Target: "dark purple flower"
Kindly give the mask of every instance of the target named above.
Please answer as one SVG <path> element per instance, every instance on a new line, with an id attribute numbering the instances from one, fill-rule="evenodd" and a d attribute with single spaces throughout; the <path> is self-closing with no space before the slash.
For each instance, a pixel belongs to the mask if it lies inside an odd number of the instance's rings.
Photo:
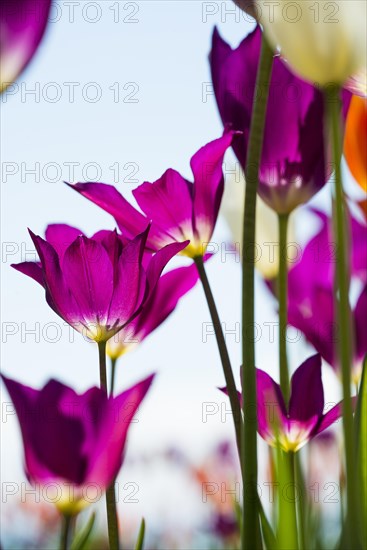
<path id="1" fill-rule="evenodd" d="M 337 342 L 340 336 L 337 329 L 335 306 L 334 284 L 336 252 L 333 242 L 331 220 L 323 213 L 314 211 L 321 221 L 322 225 L 320 230 L 305 247 L 300 261 L 289 270 L 288 281 L 288 318 L 289 324 L 302 331 L 307 339 L 330 365 L 339 370 L 338 356 L 336 352 Z M 352 309 L 353 331 L 355 335 L 353 368 L 353 377 L 357 382 L 362 370 L 362 362 L 367 352 L 367 226 L 361 224 L 355 219 L 350 217 L 351 236 L 350 259 L 352 275 L 362 282 L 363 288 L 354 308 Z"/>
<path id="2" fill-rule="evenodd" d="M 96 342 L 107 341 L 135 317 L 153 292 L 163 269 L 171 258 L 186 247 L 188 241 L 181 243 L 175 242 L 159 250 L 149 261 L 146 270 L 143 265 L 143 255 L 149 227 L 131 241 L 124 239 L 114 231 L 102 231 L 89 238 L 85 237 L 79 229 L 65 225 L 52 225 L 47 227 L 46 240 L 30 233 L 40 258 L 40 262 L 27 262 L 12 266 L 18 270 L 34 279 L 45 288 L 47 302 L 56 313 L 77 330 Z"/>
<path id="3" fill-rule="evenodd" d="M 295 76 L 279 56 L 275 56 L 271 79 L 262 156 L 259 173 L 259 195 L 278 213 L 288 213 L 301 204 L 306 202 L 321 189 L 328 179 L 324 149 L 323 108 L 323 98 L 320 91 Z M 247 36 L 234 51 L 220 36 L 217 30 L 214 31 L 210 61 L 215 94 L 219 110 L 223 123 L 244 133 L 233 144 L 233 148 L 242 166 L 245 167 L 256 80 L 261 44 L 261 29 L 257 26 L 255 30 Z M 256 90 L 259 95 L 264 90 Z"/>
<path id="4" fill-rule="evenodd" d="M 90 200 L 114 216 L 121 231 L 130 238 L 134 237 L 144 229 L 151 219 L 152 225 L 146 243 L 148 249 L 154 251 L 169 243 L 186 240 L 191 241 L 182 253 L 188 257 L 203 256 L 213 233 L 223 193 L 224 183 L 222 167 L 224 155 L 232 143 L 235 132 L 225 132 L 222 137 L 205 145 L 191 158 L 191 167 L 194 177 L 194 183 L 189 182 L 173 169 L 168 169 L 161 178 L 153 183 L 145 182 L 133 191 L 133 195 L 144 214 L 135 209 L 114 187 L 100 183 L 79 183 L 71 187 Z"/>
<path id="5" fill-rule="evenodd" d="M 2 92 L 14 81 L 23 70 L 32 58 L 43 36 L 46 26 L 51 6 L 51 0 L 1 0 L 0 7 L 0 49 L 1 53 L 0 58 L 0 71 L 1 75 L 0 92 Z"/>
<path id="6" fill-rule="evenodd" d="M 138 345 L 152 332 L 163 323 L 176 307 L 178 302 L 185 294 L 191 290 L 198 280 L 198 273 L 195 264 L 185 267 L 180 267 L 172 270 L 162 275 L 157 283 L 155 288 L 151 296 L 144 306 L 141 312 L 128 324 L 120 331 L 108 341 L 107 352 L 110 357 L 116 359 Z"/>
<path id="7" fill-rule="evenodd" d="M 23 439 L 26 475 L 31 484 L 45 486 L 51 484 L 56 489 L 55 504 L 63 513 L 72 514 L 77 513 L 107 488 L 116 477 L 122 464 L 128 428 L 151 384 L 153 375 L 114 398 L 108 398 L 104 390 L 95 387 L 80 395 L 72 389 L 57 381 L 51 380 L 39 391 L 2 376 L 4 382 L 15 407 L 19 421 Z"/>

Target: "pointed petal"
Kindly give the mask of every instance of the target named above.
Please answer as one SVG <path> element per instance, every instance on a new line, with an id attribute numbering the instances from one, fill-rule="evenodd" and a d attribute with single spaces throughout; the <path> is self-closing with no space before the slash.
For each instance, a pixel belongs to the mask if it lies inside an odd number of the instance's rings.
<path id="1" fill-rule="evenodd" d="M 192 202 L 192 184 L 187 181 L 175 170 L 169 169 L 162 176 L 162 177 L 153 183 L 145 182 L 132 192 L 140 207 L 145 213 L 167 236 L 165 244 L 177 240 L 192 238 L 193 231 L 192 224 L 193 207 Z"/>
<path id="2" fill-rule="evenodd" d="M 134 321 L 134 331 L 139 337 L 140 341 L 161 325 L 174 310 L 178 302 L 188 291 L 192 289 L 198 280 L 198 273 L 194 262 L 192 265 L 175 269 L 161 276 L 151 297 L 144 306 L 141 312 Z M 130 325 L 127 328 L 128 331 Z"/>
<path id="3" fill-rule="evenodd" d="M 100 484 L 103 487 L 107 487 L 117 475 L 122 463 L 127 434 L 130 425 L 153 380 L 154 374 L 108 402 L 109 410 L 105 417 L 99 436 L 99 440 L 95 446 L 93 460 L 91 461 L 92 465 L 88 474 L 88 481 Z"/>
<path id="4" fill-rule="evenodd" d="M 66 284 L 60 267 L 58 255 L 51 245 L 41 238 L 30 231 L 30 234 L 41 261 L 43 274 L 44 284 L 46 291 L 46 299 L 51 308 L 67 322 L 74 326 L 83 319 L 79 308 L 69 289 Z"/>
<path id="5" fill-rule="evenodd" d="M 51 244 L 56 251 L 59 257 L 61 263 L 66 250 L 78 236 L 82 236 L 85 234 L 77 228 L 70 226 L 66 224 L 51 224 L 46 227 L 45 235 L 46 241 Z"/>
<path id="6" fill-rule="evenodd" d="M 225 153 L 232 143 L 235 133 L 231 131 L 225 131 L 222 137 L 211 142 L 200 149 L 191 159 L 191 166 L 194 176 L 194 217 L 195 229 L 199 239 L 205 242 L 209 242 L 215 226 L 224 189 L 224 179 L 222 166 Z"/>
<path id="7" fill-rule="evenodd" d="M 291 421 L 295 421 L 306 422 L 314 417 L 319 417 L 322 415 L 324 406 L 324 397 L 321 370 L 321 356 L 318 354 L 307 359 L 294 373 L 291 380 L 291 394 L 289 406 L 289 416 Z"/>
<path id="8" fill-rule="evenodd" d="M 44 288 L 44 282 L 42 268 L 41 263 L 37 262 L 23 262 L 18 264 L 11 264 L 11 267 L 35 280 L 37 282 Z"/>
<path id="9" fill-rule="evenodd" d="M 260 369 L 256 369 L 257 393 L 257 403 L 258 433 L 268 442 L 274 442 L 277 437 L 277 433 L 281 434 L 286 430 L 287 426 L 286 410 L 280 387 L 269 375 Z"/>
<path id="10" fill-rule="evenodd" d="M 142 264 L 143 254 L 149 231 L 149 225 L 145 231 L 136 237 L 123 248 L 118 264 L 117 276 L 108 316 L 108 321 L 110 326 L 117 326 L 120 328 L 130 321 L 138 312 L 144 297 L 146 290 L 146 276 Z"/>
<path id="11" fill-rule="evenodd" d="M 147 295 L 145 297 L 145 301 L 149 298 L 154 290 L 156 285 L 163 270 L 171 259 L 180 252 L 185 249 L 189 242 L 190 241 L 185 241 L 180 243 L 176 242 L 168 245 L 160 249 L 152 258 L 148 266 L 146 271 L 147 275 L 148 291 Z"/>

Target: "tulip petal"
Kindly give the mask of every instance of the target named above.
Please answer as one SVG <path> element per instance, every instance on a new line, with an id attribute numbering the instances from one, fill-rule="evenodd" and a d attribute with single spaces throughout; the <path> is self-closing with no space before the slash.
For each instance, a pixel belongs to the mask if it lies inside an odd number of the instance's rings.
<path id="1" fill-rule="evenodd" d="M 148 291 L 145 297 L 145 301 L 150 297 L 155 288 L 161 274 L 163 270 L 171 259 L 180 252 L 185 249 L 189 242 L 188 240 L 183 242 L 176 242 L 167 245 L 159 250 L 152 258 L 147 268 L 147 275 Z"/>
<path id="2" fill-rule="evenodd" d="M 292 421 L 306 422 L 315 417 L 319 417 L 322 415 L 324 406 L 324 397 L 321 373 L 321 358 L 320 354 L 316 354 L 305 361 L 294 373 L 291 380 L 291 394 L 289 406 L 289 416 Z"/>
<path id="3" fill-rule="evenodd" d="M 65 280 L 81 310 L 86 321 L 94 323 L 100 326 L 106 324 L 109 309 L 113 291 L 113 268 L 109 257 L 104 247 L 99 243 L 85 237 L 78 237 L 68 248 L 65 253 L 62 267 Z"/>
<path id="4" fill-rule="evenodd" d="M 70 226 L 66 224 L 51 224 L 46 227 L 45 235 L 46 241 L 51 244 L 56 251 L 59 257 L 61 264 L 66 250 L 74 241 L 78 236 L 82 236 L 85 234 L 77 228 Z"/>
<path id="5" fill-rule="evenodd" d="M 225 131 L 222 137 L 211 142 L 202 147 L 191 159 L 191 168 L 194 175 L 194 216 L 196 233 L 203 242 L 209 242 L 212 235 L 217 218 L 224 188 L 223 163 L 225 153 L 232 143 L 235 133 L 231 131 Z"/>
<path id="6" fill-rule="evenodd" d="M 133 191 L 133 194 L 140 207 L 149 219 L 153 220 L 156 225 L 161 229 L 167 233 L 169 240 L 179 240 L 191 238 L 193 233 L 192 220 L 193 213 L 192 196 L 192 185 L 187 181 L 175 170 L 169 168 L 162 176 L 162 177 L 153 183 L 145 182 Z"/>
<path id="7" fill-rule="evenodd" d="M 37 262 L 23 262 L 18 264 L 11 264 L 11 267 L 35 280 L 37 282 L 43 287 L 45 286 L 44 283 L 43 273 L 41 263 Z"/>
<path id="8" fill-rule="evenodd" d="M 51 0 L 16 0 L 2 0 L 0 6 L 1 46 L 1 72 L 0 93 L 8 87 L 19 75 L 31 60 L 43 36 L 46 27 L 51 5 Z"/>
<path id="9" fill-rule="evenodd" d="M 357 302 L 354 312 L 355 325 L 356 347 L 356 356 L 359 361 L 363 359 L 367 353 L 367 321 L 366 323 L 367 315 L 367 284 L 362 291 Z"/>
<path id="10" fill-rule="evenodd" d="M 348 113 L 345 130 L 344 153 L 349 168 L 353 176 L 359 185 L 367 192 L 367 160 L 366 156 L 367 146 L 367 99 L 353 95 Z"/>
<path id="11" fill-rule="evenodd" d="M 67 185 L 103 209 L 114 217 L 123 235 L 131 239 L 144 231 L 149 223 L 149 219 L 132 206 L 113 186 L 101 183 L 78 183 L 74 185 L 67 183 Z M 147 244 L 150 249 L 155 250 L 167 242 L 167 237 L 152 223 Z"/>
<path id="12" fill-rule="evenodd" d="M 281 434 L 287 429 L 287 421 L 285 404 L 280 387 L 269 375 L 260 369 L 256 369 L 257 393 L 257 408 L 258 430 L 259 434 L 269 443 L 274 442 L 277 438 L 277 434 Z"/>
<path id="13" fill-rule="evenodd" d="M 80 312 L 79 307 L 66 284 L 60 266 L 58 255 L 51 245 L 41 238 L 30 231 L 30 234 L 41 261 L 43 273 L 44 285 L 46 292 L 46 299 L 51 308 L 66 321 L 73 326 L 83 318 Z"/>
<path id="14" fill-rule="evenodd" d="M 123 459 L 123 452 L 126 440 L 128 428 L 133 419 L 153 380 L 154 374 L 108 402 L 108 409 L 96 443 L 90 469 L 87 480 L 94 483 L 96 479 L 103 486 L 107 486 L 112 482 L 122 463 Z"/>

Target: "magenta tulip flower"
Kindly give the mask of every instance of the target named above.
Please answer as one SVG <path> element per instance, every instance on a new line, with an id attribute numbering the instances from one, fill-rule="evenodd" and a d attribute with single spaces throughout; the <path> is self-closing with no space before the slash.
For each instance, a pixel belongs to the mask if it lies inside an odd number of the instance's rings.
<path id="1" fill-rule="evenodd" d="M 258 431 L 262 438 L 271 446 L 279 445 L 286 452 L 296 452 L 301 448 L 311 439 L 326 429 L 340 418 L 342 414 L 342 402 L 336 405 L 324 414 L 324 397 L 321 370 L 321 356 L 317 354 L 309 358 L 296 370 L 291 379 L 291 392 L 289 406 L 285 405 L 280 386 L 264 371 L 257 369 L 257 395 Z"/>
<path id="2" fill-rule="evenodd" d="M 288 408 L 285 404 L 280 385 L 275 382 L 266 372 L 256 368 L 257 394 L 257 415 L 259 435 L 271 446 L 279 445 L 286 452 L 296 452 L 305 445 L 308 441 L 322 432 L 342 416 L 342 402 L 336 405 L 324 414 L 324 397 L 321 370 L 321 355 L 317 354 L 309 358 L 296 370 L 291 379 L 291 393 Z M 221 391 L 227 394 L 227 389 L 222 387 Z M 239 392 L 239 398 L 242 403 L 242 396 Z M 352 402 L 355 404 L 355 397 Z"/>
<path id="3" fill-rule="evenodd" d="M 23 439 L 26 475 L 31 484 L 43 487 L 49 484 L 56 488 L 55 504 L 62 513 L 70 515 L 77 513 L 95 499 L 99 498 L 116 477 L 122 464 L 128 429 L 153 380 L 153 375 L 114 398 L 108 398 L 104 391 L 95 387 L 80 395 L 72 389 L 57 381 L 51 380 L 39 391 L 2 376 L 17 413 Z"/>
<path id="4" fill-rule="evenodd" d="M 191 166 L 195 181 L 191 183 L 174 170 L 169 168 L 155 183 L 144 183 L 133 191 L 133 195 L 144 214 L 135 209 L 114 187 L 100 183 L 79 183 L 71 187 L 109 213 L 113 215 L 122 233 L 130 238 L 134 237 L 143 230 L 151 219 L 152 224 L 146 245 L 149 250 L 154 251 L 169 243 L 190 240 L 189 244 L 181 253 L 192 258 L 203 256 L 214 231 L 224 187 L 224 181 L 222 167 L 224 155 L 232 143 L 236 132 L 228 131 L 220 138 L 205 145 L 191 158 Z"/>
<path id="5" fill-rule="evenodd" d="M 309 84 L 296 77 L 287 67 L 280 57 L 275 56 L 270 86 L 262 156 L 259 173 L 259 193 L 266 203 L 278 213 L 288 213 L 301 204 L 306 202 L 325 185 L 328 179 L 324 147 L 323 108 L 323 98 L 321 92 Z M 214 31 L 210 61 L 215 94 L 220 114 L 224 125 L 230 125 L 233 129 L 242 131 L 242 136 L 233 143 L 233 148 L 243 168 L 245 167 L 257 71 L 261 46 L 261 29 L 257 26 L 255 30 L 247 36 L 234 51 L 220 36 L 217 30 Z"/>
<path id="6" fill-rule="evenodd" d="M 323 213 L 314 211 L 322 222 L 322 227 L 316 235 L 306 246 L 299 262 L 289 269 L 288 282 L 288 320 L 290 325 L 303 332 L 306 338 L 332 367 L 339 371 L 337 347 L 338 336 L 335 307 L 334 283 L 336 254 L 332 239 L 331 220 Z M 353 380 L 358 383 L 362 370 L 362 362 L 367 353 L 367 240 L 367 226 L 361 224 L 355 219 L 351 217 L 351 250 L 350 259 L 352 276 L 362 282 L 363 289 L 352 310 L 353 332 L 355 336 L 352 372 Z"/>
<path id="7" fill-rule="evenodd" d="M 56 313 L 77 330 L 97 342 L 106 341 L 119 331 L 135 317 L 152 294 L 163 269 L 171 258 L 186 247 L 188 242 L 175 242 L 159 250 L 150 260 L 145 270 L 143 263 L 143 255 L 149 227 L 142 233 L 130 241 L 124 239 L 114 231 L 102 231 L 89 238 L 85 237 L 79 229 L 65 225 L 52 225 L 47 228 L 45 240 L 31 232 L 31 236 L 40 258 L 40 262 L 27 262 L 12 266 L 18 270 L 34 279 L 45 288 L 47 302 Z"/>
<path id="8" fill-rule="evenodd" d="M 107 348 L 107 353 L 112 359 L 116 359 L 137 346 L 152 332 L 163 323 L 176 307 L 178 302 L 185 294 L 191 290 L 198 280 L 198 271 L 193 263 L 191 266 L 174 269 L 162 275 L 159 280 L 151 296 L 144 306 L 142 310 L 131 322 L 108 341 Z"/>
<path id="9" fill-rule="evenodd" d="M 46 27 L 51 5 L 51 0 L 1 0 L 0 7 L 0 27 L 1 31 L 0 40 L 1 49 L 0 60 L 0 72 L 1 76 L 0 89 L 1 93 L 15 80 L 28 64 L 34 55 L 41 41 Z"/>

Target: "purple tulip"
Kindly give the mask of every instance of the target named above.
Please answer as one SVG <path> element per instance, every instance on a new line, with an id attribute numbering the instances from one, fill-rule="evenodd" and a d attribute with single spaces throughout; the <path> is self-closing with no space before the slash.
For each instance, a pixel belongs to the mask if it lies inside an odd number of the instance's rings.
<path id="1" fill-rule="evenodd" d="M 128 429 L 140 405 L 150 386 L 154 376 L 151 376 L 114 398 L 108 398 L 104 391 L 95 387 L 80 395 L 72 389 L 57 381 L 51 380 L 39 391 L 2 376 L 4 382 L 16 409 L 23 439 L 26 475 L 31 484 L 56 489 L 54 501 L 61 512 L 68 514 L 76 514 L 89 503 L 97 499 L 116 477 L 122 464 Z"/>
<path id="2" fill-rule="evenodd" d="M 280 57 L 275 56 L 270 86 L 262 156 L 259 173 L 259 194 L 269 206 L 279 213 L 288 213 L 301 204 L 306 202 L 323 187 L 328 179 L 324 149 L 323 108 L 323 98 L 321 92 L 309 84 L 296 77 L 287 67 Z M 257 26 L 255 30 L 247 36 L 234 51 L 220 36 L 217 30 L 214 31 L 210 61 L 215 94 L 220 114 L 224 125 L 230 125 L 233 129 L 242 131 L 242 136 L 234 142 L 233 148 L 243 168 L 246 164 L 246 156 L 261 43 L 261 29 Z M 262 90 L 256 92 L 262 94 Z"/>
<path id="3" fill-rule="evenodd" d="M 155 251 L 169 243 L 186 240 L 191 242 L 182 253 L 191 258 L 204 255 L 207 245 L 211 238 L 217 218 L 224 187 L 224 181 L 222 167 L 225 152 L 231 145 L 236 132 L 225 132 L 222 137 L 205 145 L 191 158 L 191 166 L 194 177 L 194 183 L 189 182 L 173 169 L 168 169 L 159 180 L 152 183 L 145 182 L 133 191 L 133 195 L 144 214 L 135 209 L 114 187 L 100 183 L 79 183 L 71 187 L 109 213 L 113 215 L 121 231 L 130 238 L 134 237 L 145 228 L 149 220 L 152 220 L 151 230 L 148 236 L 146 245 L 149 250 Z"/>
<path id="4" fill-rule="evenodd" d="M 163 269 L 171 258 L 186 247 L 188 241 L 181 243 L 175 242 L 159 250 L 149 261 L 145 270 L 143 266 L 143 255 L 149 228 L 129 242 L 114 231 L 102 231 L 89 238 L 85 237 L 79 229 L 65 225 L 49 225 L 46 232 L 46 240 L 30 233 L 40 258 L 40 262 L 27 262 L 12 266 L 18 270 L 34 279 L 45 288 L 47 302 L 56 313 L 77 330 L 97 342 L 107 341 L 135 317 L 152 294 Z"/>
<path id="5" fill-rule="evenodd" d="M 296 452 L 311 439 L 323 431 L 339 419 L 342 414 L 342 402 L 336 405 L 324 414 L 324 397 L 321 370 L 321 356 L 317 354 L 309 358 L 296 370 L 291 379 L 291 392 L 289 406 L 285 405 L 280 386 L 264 371 L 257 369 L 257 394 L 258 432 L 267 443 L 272 446 L 280 445 L 283 450 Z"/>
<path id="6" fill-rule="evenodd" d="M 1 30 L 0 43 L 1 47 L 0 64 L 1 81 L 0 84 L 0 92 L 4 91 L 19 75 L 30 61 L 35 53 L 41 41 L 46 27 L 51 5 L 51 0 L 1 0 L 0 7 L 0 26 Z"/>
<path id="7" fill-rule="evenodd" d="M 177 268 L 170 271 L 161 276 L 151 296 L 144 306 L 141 312 L 131 322 L 108 341 L 107 352 L 111 358 L 116 359 L 138 345 L 152 332 L 163 323 L 176 307 L 178 302 L 196 283 L 198 279 L 198 272 L 194 263 L 190 266 Z"/>
<path id="8" fill-rule="evenodd" d="M 303 332 L 306 338 L 332 367 L 339 371 L 338 357 L 336 346 L 339 336 L 337 330 L 335 307 L 334 282 L 336 251 L 333 242 L 331 220 L 323 213 L 314 211 L 322 222 L 322 227 L 315 237 L 307 244 L 303 252 L 301 260 L 290 269 L 288 277 L 288 323 Z M 355 336 L 353 368 L 353 380 L 358 381 L 362 371 L 362 362 L 367 352 L 367 245 L 367 226 L 361 224 L 351 216 L 350 220 L 351 232 L 351 252 L 350 259 L 352 275 L 363 283 L 363 289 L 352 311 L 353 330 Z"/>

